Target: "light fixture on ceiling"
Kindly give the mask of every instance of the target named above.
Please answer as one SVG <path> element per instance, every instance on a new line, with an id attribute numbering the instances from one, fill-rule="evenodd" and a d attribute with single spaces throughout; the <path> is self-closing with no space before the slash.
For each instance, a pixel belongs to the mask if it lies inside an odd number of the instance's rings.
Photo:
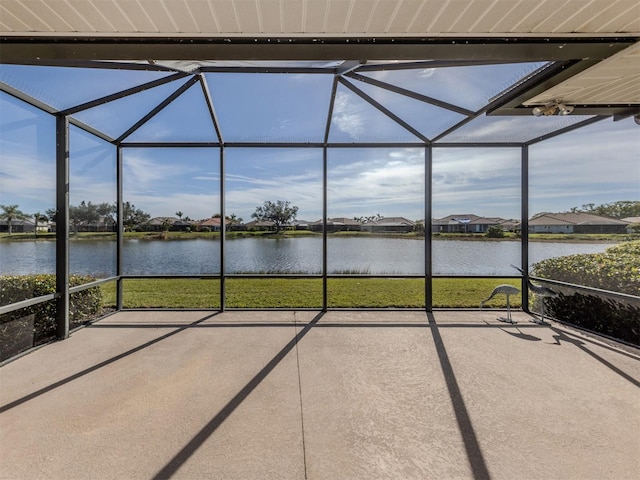
<path id="1" fill-rule="evenodd" d="M 574 106 L 568 105 L 562 104 L 564 103 L 559 103 L 558 106 L 558 115 L 566 116 L 572 113 L 574 109 Z"/>
<path id="2" fill-rule="evenodd" d="M 575 107 L 568 105 L 564 104 L 561 100 L 555 100 L 544 105 L 533 108 L 532 113 L 535 117 L 546 116 L 550 116 L 556 114 L 564 116 L 571 114 Z"/>
<path id="3" fill-rule="evenodd" d="M 554 114 L 556 112 L 557 108 L 555 102 L 551 102 L 543 106 L 539 106 L 534 108 L 533 107 L 532 114 L 537 117 L 544 116 L 550 116 Z"/>

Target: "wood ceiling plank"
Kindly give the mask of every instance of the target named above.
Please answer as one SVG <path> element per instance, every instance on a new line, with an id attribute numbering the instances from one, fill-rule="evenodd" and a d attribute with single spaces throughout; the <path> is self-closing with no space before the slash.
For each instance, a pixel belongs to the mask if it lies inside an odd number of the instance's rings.
<path id="1" fill-rule="evenodd" d="M 304 20 L 305 10 L 307 6 L 307 2 L 298 0 L 281 0 L 281 19 L 282 23 L 281 32 L 304 33 Z"/>
<path id="2" fill-rule="evenodd" d="M 333 33 L 337 34 L 344 33 L 346 20 L 350 6 L 349 2 L 338 0 L 329 0 L 329 8 L 327 13 L 327 17 L 325 29 L 325 33 Z"/>
<path id="3" fill-rule="evenodd" d="M 228 0 L 214 0 L 210 1 L 215 21 L 221 33 L 241 33 L 240 25 L 235 11 L 233 2 Z"/>
<path id="4" fill-rule="evenodd" d="M 188 6 L 189 2 L 185 2 L 185 0 L 163 0 L 163 5 L 172 21 L 172 23 L 179 32 L 194 32 L 198 28 L 195 20 Z"/>
<path id="5" fill-rule="evenodd" d="M 238 19 L 238 23 L 240 27 L 240 31 L 249 35 L 256 33 L 261 33 L 260 20 L 259 22 L 258 9 L 255 0 L 233 0 L 234 8 Z"/>
<path id="6" fill-rule="evenodd" d="M 387 31 L 392 31 L 400 33 L 404 33 L 408 32 L 409 28 L 415 21 L 415 19 L 422 6 L 423 2 L 420 0 L 406 0 L 399 3 L 394 15 L 388 25 Z"/>
<path id="7" fill-rule="evenodd" d="M 261 31 L 265 33 L 282 33 L 283 27 L 281 13 L 281 6 L 279 0 L 261 0 L 258 5 L 260 9 L 259 13 L 261 18 Z M 284 31 L 288 31 L 288 28 L 284 28 Z"/>
<path id="8" fill-rule="evenodd" d="M 353 0 L 351 9 L 346 28 L 346 32 L 352 34 L 364 34 L 367 30 L 369 26 L 369 22 L 376 3 L 375 0 Z"/>
<path id="9" fill-rule="evenodd" d="M 15 0 L 8 0 L 0 3 L 0 17 L 5 25 L 9 26 L 11 31 L 53 31 L 48 22 L 41 18 L 41 13 L 36 13 L 33 8 L 28 8 L 23 2 Z"/>
<path id="10" fill-rule="evenodd" d="M 118 10 L 112 2 L 102 2 L 102 5 L 108 7 L 106 12 L 99 10 L 97 2 L 92 2 L 73 0 L 71 3 L 80 16 L 81 15 L 94 31 L 110 31 L 114 33 L 118 31 L 118 30 L 110 20 L 112 18 L 116 15 L 115 10 Z"/>
<path id="11" fill-rule="evenodd" d="M 178 31 L 176 26 L 172 21 L 169 14 L 163 4 L 162 0 L 137 0 L 144 11 L 149 21 L 153 24 L 157 32 L 175 33 Z M 142 18 L 138 16 L 130 17 L 130 18 L 134 25 Z"/>
<path id="12" fill-rule="evenodd" d="M 65 19 L 56 9 L 56 3 L 40 1 L 36 3 L 32 2 L 33 6 L 32 9 L 40 18 L 44 19 L 52 32 L 72 32 L 76 31 L 73 25 Z"/>
<path id="13" fill-rule="evenodd" d="M 208 1 L 206 0 L 190 0 L 187 5 L 196 24 L 196 30 L 200 33 L 207 33 L 214 34 L 221 33 L 216 22 L 215 17 Z"/>
<path id="14" fill-rule="evenodd" d="M 155 33 L 159 31 L 157 26 L 155 26 L 146 11 L 139 2 L 127 2 L 123 3 L 117 0 L 110 0 L 105 2 L 97 2 L 96 5 L 101 12 L 114 26 L 118 31 L 129 32 L 148 32 Z"/>
<path id="15" fill-rule="evenodd" d="M 326 25 L 328 9 L 328 4 L 326 0 L 308 0 L 306 3 L 306 13 L 303 22 L 303 31 L 308 32 L 326 32 Z"/>
<path id="16" fill-rule="evenodd" d="M 456 33 L 469 32 L 474 25 L 491 10 L 494 2 L 493 0 L 476 0 L 472 2 L 468 2 L 468 6 L 464 9 L 461 9 L 458 17 L 452 24 L 448 32 Z"/>

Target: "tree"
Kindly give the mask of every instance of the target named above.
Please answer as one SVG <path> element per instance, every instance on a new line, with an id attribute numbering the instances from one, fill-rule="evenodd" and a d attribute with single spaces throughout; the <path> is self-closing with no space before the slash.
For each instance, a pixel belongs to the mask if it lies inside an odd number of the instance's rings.
<path id="1" fill-rule="evenodd" d="M 242 224 L 243 219 L 241 217 L 237 217 L 237 215 L 233 213 L 227 216 L 227 220 L 229 221 L 229 229 L 232 230 L 239 225 Z"/>
<path id="2" fill-rule="evenodd" d="M 258 221 L 269 221 L 273 222 L 277 234 L 281 230 L 283 226 L 292 221 L 295 220 L 298 210 L 298 206 L 290 206 L 290 201 L 285 201 L 277 200 L 275 203 L 270 201 L 265 201 L 263 205 L 256 207 L 256 211 L 250 215 Z"/>
<path id="3" fill-rule="evenodd" d="M 105 231 L 107 231 L 107 227 L 113 227 L 116 222 L 117 208 L 117 204 L 110 204 L 105 202 L 97 205 L 96 209 L 100 217 L 104 218 Z"/>
<path id="4" fill-rule="evenodd" d="M 640 216 L 640 201 L 618 201 L 597 206 L 593 203 L 584 204 L 580 208 L 576 207 L 571 208 L 570 212 L 575 213 L 580 212 L 620 219 L 623 218 Z"/>
<path id="5" fill-rule="evenodd" d="M 493 225 L 489 226 L 485 234 L 486 237 L 491 238 L 503 238 L 504 236 L 504 231 L 502 226 L 498 225 Z"/>
<path id="6" fill-rule="evenodd" d="M 33 214 L 34 222 L 34 236 L 38 237 L 37 236 L 38 230 L 38 223 L 43 220 L 47 221 L 47 216 L 38 211 Z"/>
<path id="7" fill-rule="evenodd" d="M 384 217 L 379 213 L 378 212 L 376 215 L 353 217 L 355 221 L 357 221 L 361 223 L 367 223 L 379 220 Z"/>
<path id="8" fill-rule="evenodd" d="M 50 221 L 52 222 L 56 222 L 57 210 L 54 208 L 50 208 L 46 210 L 45 213 Z"/>
<path id="9" fill-rule="evenodd" d="M 183 215 L 184 215 L 182 211 L 179 211 L 175 213 L 177 217 L 181 220 Z"/>
<path id="10" fill-rule="evenodd" d="M 0 207 L 3 211 L 0 214 L 0 218 L 7 220 L 8 232 L 10 236 L 12 233 L 12 222 L 16 220 L 22 220 L 27 218 L 26 214 L 19 209 L 17 205 L 0 205 Z"/>
<path id="11" fill-rule="evenodd" d="M 164 233 L 168 232 L 173 224 L 173 222 L 170 218 L 166 217 L 164 218 L 163 218 L 161 226 L 163 233 Z"/>
<path id="12" fill-rule="evenodd" d="M 99 214 L 97 208 L 97 206 L 90 201 L 87 204 L 84 200 L 77 206 L 69 205 L 69 219 L 70 223 L 74 228 L 74 232 L 78 234 L 78 227 L 83 225 L 85 226 L 95 222 L 96 224 L 99 219 Z"/>
<path id="13" fill-rule="evenodd" d="M 116 224 L 117 207 L 117 203 L 110 204 L 105 202 L 97 205 L 97 210 L 100 216 L 110 220 L 112 224 Z"/>
<path id="14" fill-rule="evenodd" d="M 134 205 L 127 201 L 123 203 L 123 224 L 126 229 L 133 230 L 135 227 L 145 223 L 150 219 L 150 215 L 146 213 L 140 209 L 137 209 Z"/>

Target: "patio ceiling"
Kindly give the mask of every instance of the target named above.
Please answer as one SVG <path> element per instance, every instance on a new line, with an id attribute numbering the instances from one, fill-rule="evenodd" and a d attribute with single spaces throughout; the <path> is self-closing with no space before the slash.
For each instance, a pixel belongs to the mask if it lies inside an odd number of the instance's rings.
<path id="1" fill-rule="evenodd" d="M 0 0 L 0 26 L 2 38 L 1 61 L 5 63 L 70 64 L 89 60 L 132 61 L 180 61 L 215 62 L 219 68 L 237 61 L 272 61 L 271 68 L 294 61 L 337 61 L 336 72 L 343 73 L 356 66 L 387 61 L 426 61 L 529 62 L 548 61 L 567 62 L 555 73 L 487 111 L 490 115 L 529 115 L 532 108 L 559 99 L 574 106 L 576 114 L 629 116 L 640 114 L 640 9 L 636 0 L 588 0 L 560 2 L 552 0 L 284 0 L 73 0 L 44 2 L 37 0 Z"/>
<path id="2" fill-rule="evenodd" d="M 587 35 L 634 34 L 640 31 L 639 5 L 636 0 L 577 0 L 561 2 L 554 0 L 260 0 L 60 0 L 51 1 L 30 0 L 2 0 L 1 5 L 3 31 L 12 34 L 114 36 L 198 36 L 207 37 L 219 35 L 289 35 L 382 36 L 386 37 L 435 35 L 518 36 L 539 36 L 577 34 Z"/>

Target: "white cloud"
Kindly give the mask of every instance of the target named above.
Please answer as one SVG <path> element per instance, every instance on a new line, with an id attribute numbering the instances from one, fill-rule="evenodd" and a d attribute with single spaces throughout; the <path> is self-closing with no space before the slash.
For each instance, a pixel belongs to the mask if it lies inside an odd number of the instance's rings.
<path id="1" fill-rule="evenodd" d="M 352 138 L 358 138 L 365 130 L 365 118 L 361 108 L 351 100 L 350 96 L 345 92 L 340 91 L 336 93 L 333 113 L 333 125 L 337 126 L 342 131 L 347 134 Z"/>
<path id="2" fill-rule="evenodd" d="M 637 127 L 630 118 L 626 123 L 604 120 L 595 124 L 532 146 L 529 153 L 530 175 L 530 207 L 532 212 L 543 211 L 562 211 L 588 203 L 602 204 L 622 200 L 640 200 L 640 137 Z"/>
<path id="3" fill-rule="evenodd" d="M 433 75 L 436 71 L 436 69 L 432 68 L 428 68 L 420 71 L 419 76 L 421 78 L 428 78 L 433 76 Z"/>
<path id="4" fill-rule="evenodd" d="M 269 179 L 261 179 L 250 182 L 246 182 L 247 186 L 243 188 L 227 189 L 226 208 L 227 214 L 234 213 L 246 221 L 251 221 L 250 215 L 255 211 L 256 207 L 262 205 L 266 200 L 273 201 L 279 200 L 290 201 L 294 205 L 299 207 L 299 217 L 309 220 L 320 218 L 322 205 L 322 188 L 320 172 L 314 173 L 274 177 Z"/>
<path id="5" fill-rule="evenodd" d="M 128 189 L 144 189 L 154 185 L 159 181 L 177 177 L 194 170 L 184 163 L 168 163 L 155 161 L 142 156 L 128 154 L 125 158 L 123 164 L 125 182 Z"/>
<path id="6" fill-rule="evenodd" d="M 193 177 L 192 176 L 193 180 L 206 181 L 213 181 L 217 182 L 220 178 L 219 175 L 212 174 L 210 175 L 197 175 Z"/>
<path id="7" fill-rule="evenodd" d="M 137 207 L 148 213 L 153 217 L 160 216 L 175 216 L 175 212 L 182 211 L 184 216 L 188 216 L 193 219 L 205 219 L 220 211 L 220 203 L 219 196 L 213 193 L 209 194 L 196 194 L 180 192 L 168 192 L 170 193 L 156 195 L 140 193 L 127 193 L 126 200 L 132 203 Z"/>
<path id="8" fill-rule="evenodd" d="M 504 148 L 480 149 L 460 148 L 458 149 L 436 149 L 433 156 L 433 215 L 437 218 L 456 213 L 471 213 L 483 216 L 497 216 L 507 218 L 518 218 L 520 214 L 520 149 Z"/>
<path id="9" fill-rule="evenodd" d="M 42 211 L 55 206 L 56 197 L 55 192 L 55 163 L 49 160 L 41 159 L 31 155 L 18 154 L 6 155 L 3 141 L 2 155 L 0 159 L 1 169 L 0 180 L 1 204 L 18 204 L 21 210 L 25 212 Z"/>
<path id="10" fill-rule="evenodd" d="M 354 158 L 360 158 L 350 163 L 342 163 L 330 167 L 328 191 L 330 216 L 365 216 L 377 213 L 387 216 L 396 216 L 400 215 L 416 219 L 421 218 L 424 214 L 424 155 L 421 150 L 404 149 L 386 150 L 354 150 Z M 370 155 L 370 158 L 355 157 L 357 155 Z"/>

